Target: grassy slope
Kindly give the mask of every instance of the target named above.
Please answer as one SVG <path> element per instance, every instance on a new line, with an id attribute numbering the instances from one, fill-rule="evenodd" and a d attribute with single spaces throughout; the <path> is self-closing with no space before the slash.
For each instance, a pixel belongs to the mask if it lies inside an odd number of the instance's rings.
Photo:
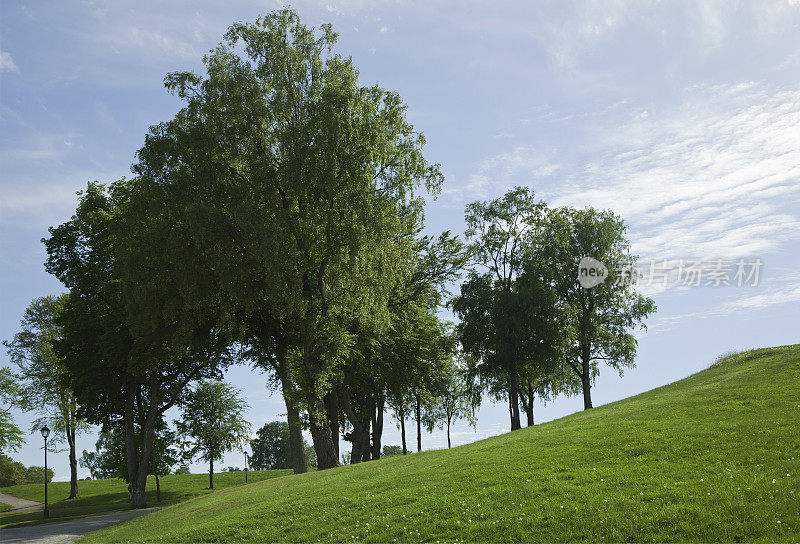
<path id="1" fill-rule="evenodd" d="M 104 512 L 124 510 L 129 508 L 127 486 L 121 479 L 79 481 L 79 499 L 66 501 L 69 494 L 69 482 L 51 482 L 48 486 L 48 493 L 51 521 Z M 161 478 L 161 503 L 156 502 L 155 478 L 151 476 L 148 480 L 147 502 L 151 506 L 170 504 L 200 495 L 210 493 L 207 474 L 190 474 L 186 475 L 170 475 Z M 0 491 L 19 497 L 40 502 L 44 502 L 44 486 L 40 484 L 27 484 L 1 488 Z M 42 521 L 42 512 L 25 513 L 8 512 L 0 515 L 0 527 Z M 244 474 L 240 472 L 214 474 L 215 489 L 221 489 L 244 484 Z M 289 474 L 291 470 L 278 470 L 274 471 L 250 471 L 247 481 L 252 482 Z"/>
<path id="2" fill-rule="evenodd" d="M 86 536 L 88 542 L 143 541 L 417 541 L 798 541 L 800 530 L 800 345 L 760 350 L 734 356 L 685 380 L 615 403 L 537 426 L 446 451 L 433 451 L 315 473 L 278 478 L 245 487 L 225 489 Z"/>

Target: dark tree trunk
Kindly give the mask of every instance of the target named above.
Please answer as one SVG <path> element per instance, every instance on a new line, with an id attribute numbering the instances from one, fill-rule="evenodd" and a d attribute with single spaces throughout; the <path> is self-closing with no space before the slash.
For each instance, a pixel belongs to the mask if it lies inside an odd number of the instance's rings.
<path id="1" fill-rule="evenodd" d="M 77 473 L 78 465 L 76 454 L 76 433 L 73 427 L 72 429 L 67 429 L 67 439 L 69 447 L 70 480 L 70 493 L 68 499 L 78 499 L 78 477 Z"/>
<path id="2" fill-rule="evenodd" d="M 305 382 L 306 401 L 309 419 L 309 428 L 317 458 L 317 471 L 340 466 L 331 434 L 331 429 L 328 419 L 323 398 L 326 392 L 318 390 L 317 377 L 317 370 L 320 366 L 311 343 L 308 332 L 301 326 L 303 373 L 303 378 Z M 319 285 L 324 290 L 324 283 Z M 322 313 L 327 314 L 327 308 Z"/>
<path id="3" fill-rule="evenodd" d="M 385 398 L 381 393 L 376 400 L 374 411 L 374 416 L 372 422 L 372 459 L 375 460 L 380 459 L 382 443 L 382 435 L 384 419 Z"/>
<path id="4" fill-rule="evenodd" d="M 160 482 L 159 475 L 155 473 L 156 486 L 157 498 L 157 502 L 161 502 L 160 491 Z"/>
<path id="5" fill-rule="evenodd" d="M 307 464 L 303 442 L 301 424 L 299 411 L 295 403 L 288 400 L 286 401 L 287 415 L 287 420 L 289 427 L 290 452 L 292 460 L 293 470 L 295 474 L 305 473 L 307 470 Z"/>
<path id="6" fill-rule="evenodd" d="M 582 381 L 583 396 L 584 402 L 584 410 L 592 409 L 591 388 L 591 383 L 588 371 L 588 369 L 585 369 L 581 377 Z"/>
<path id="7" fill-rule="evenodd" d="M 417 431 L 417 451 L 421 453 L 421 402 L 419 393 L 417 392 L 415 395 L 416 404 L 415 402 L 416 421 Z"/>
<path id="8" fill-rule="evenodd" d="M 214 463 L 213 459 L 214 458 L 210 459 L 209 470 L 209 489 L 214 489 L 213 474 L 214 476 Z"/>
<path id="9" fill-rule="evenodd" d="M 135 409 L 135 392 L 133 384 L 129 384 L 125 399 L 124 418 L 124 423 L 126 447 L 126 461 L 128 477 L 128 481 L 129 499 L 132 506 L 136 506 L 134 499 L 135 483 L 137 478 L 138 450 L 136 443 L 134 415 Z"/>
<path id="10" fill-rule="evenodd" d="M 521 428 L 521 423 L 519 407 L 519 390 L 518 377 L 516 369 L 516 362 L 512 360 L 509 366 L 509 400 L 511 423 L 511 430 L 513 431 Z"/>
<path id="11" fill-rule="evenodd" d="M 527 389 L 527 395 L 523 395 L 527 397 L 527 403 L 523 402 L 527 420 L 527 426 L 529 427 L 534 426 L 534 408 L 535 392 L 529 381 L 526 385 Z"/>
<path id="12" fill-rule="evenodd" d="M 401 432 L 402 450 L 402 454 L 407 455 L 406 429 L 405 424 L 405 414 L 401 412 L 400 417 Z"/>
<path id="13" fill-rule="evenodd" d="M 281 383 L 282 391 L 287 413 L 287 421 L 289 428 L 290 453 L 292 461 L 293 470 L 295 474 L 305 473 L 307 470 L 307 464 L 303 442 L 301 422 L 299 409 L 296 401 L 294 397 L 294 391 L 287 375 L 286 366 L 286 355 L 284 351 L 277 364 L 276 370 Z"/>
<path id="14" fill-rule="evenodd" d="M 340 454 L 339 421 L 339 406 L 338 397 L 335 391 L 332 391 L 325 396 L 325 406 L 330 427 L 331 437 L 336 455 L 338 460 Z"/>
<path id="15" fill-rule="evenodd" d="M 141 427 L 140 445 L 136 443 L 135 422 L 135 405 L 138 386 L 134 384 L 130 385 L 126 396 L 124 418 L 126 441 L 126 462 L 128 469 L 130 501 L 132 508 L 142 508 L 146 506 L 146 488 L 148 469 L 153 445 L 156 421 L 160 414 L 158 410 L 160 402 L 160 385 L 156 376 L 152 376 L 150 380 L 149 404 L 145 420 Z"/>
<path id="16" fill-rule="evenodd" d="M 309 412 L 309 426 L 317 458 L 317 470 L 323 470 L 335 467 L 340 465 L 335 450 L 330 430 L 330 426 L 327 421 L 324 403 L 320 397 L 310 392 L 308 396 Z"/>
<path id="17" fill-rule="evenodd" d="M 448 449 L 451 448 L 451 438 L 450 434 L 451 420 L 449 417 L 447 420 L 447 437 Z"/>
<path id="18" fill-rule="evenodd" d="M 582 350 L 582 371 L 581 375 L 584 405 L 584 411 L 592 408 L 591 392 L 590 359 L 590 346 L 587 344 Z"/>

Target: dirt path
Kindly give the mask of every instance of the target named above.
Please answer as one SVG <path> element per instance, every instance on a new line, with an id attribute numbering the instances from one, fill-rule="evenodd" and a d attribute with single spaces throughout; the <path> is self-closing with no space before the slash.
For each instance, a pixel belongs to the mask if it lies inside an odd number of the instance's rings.
<path id="1" fill-rule="evenodd" d="M 18 512 L 43 511 L 43 504 L 38 502 L 20 498 L 8 494 L 0 493 L 0 502 L 10 505 L 12 507 L 12 511 Z"/>
<path id="2" fill-rule="evenodd" d="M 63 522 L 56 522 L 17 528 L 5 529 L 0 529 L 0 541 L 4 544 L 72 544 L 85 534 L 157 509 L 159 508 L 148 508 L 139 510 L 132 510 L 71 520 Z"/>

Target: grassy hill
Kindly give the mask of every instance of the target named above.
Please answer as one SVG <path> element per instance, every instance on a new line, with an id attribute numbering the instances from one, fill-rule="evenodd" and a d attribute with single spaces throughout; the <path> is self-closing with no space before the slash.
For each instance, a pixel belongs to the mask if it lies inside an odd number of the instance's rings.
<path id="1" fill-rule="evenodd" d="M 796 541 L 800 536 L 800 345 L 757 350 L 725 358 L 704 371 L 683 380 L 628 399 L 537 426 L 446 451 L 432 451 L 320 472 L 276 478 L 251 485 L 224 489 L 86 536 L 86 542 L 301 541 L 393 542 L 486 541 Z"/>
<path id="2" fill-rule="evenodd" d="M 93 514 L 129 509 L 127 486 L 121 479 L 79 481 L 79 498 L 75 500 L 65 500 L 69 495 L 69 482 L 51 482 L 48 486 L 48 493 L 51 521 L 56 521 Z M 161 478 L 161 503 L 156 502 L 156 486 L 154 477 L 148 477 L 147 488 L 147 499 L 149 507 L 171 504 L 196 496 L 214 492 L 208 489 L 208 474 L 186 474 L 184 475 L 169 475 Z M 27 484 L 0 488 L 2 492 L 22 498 L 39 502 L 44 502 L 44 486 L 40 484 Z M 7 527 L 42 521 L 42 512 L 6 512 L 0 514 L 0 527 Z M 240 472 L 214 474 L 215 488 L 221 489 L 244 484 L 244 474 Z M 292 470 L 275 470 L 273 471 L 249 471 L 248 482 L 253 482 L 290 474 Z M 0 502 L 0 513 L 6 510 Z"/>

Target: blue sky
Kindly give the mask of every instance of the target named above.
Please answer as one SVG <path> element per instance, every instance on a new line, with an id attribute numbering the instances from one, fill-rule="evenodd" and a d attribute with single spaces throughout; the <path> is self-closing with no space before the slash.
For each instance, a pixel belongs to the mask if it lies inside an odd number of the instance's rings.
<path id="1" fill-rule="evenodd" d="M 428 137 L 427 157 L 440 163 L 447 177 L 443 193 L 427 210 L 429 229 L 464 232 L 463 211 L 467 201 L 497 197 L 513 185 L 527 185 L 550 204 L 609 207 L 626 218 L 633 247 L 645 263 L 667 261 L 668 281 L 640 287 L 657 301 L 659 310 L 639 336 L 638 364 L 621 378 L 606 368 L 593 391 L 596 405 L 616 400 L 692 374 L 728 350 L 797 343 L 800 323 L 800 91 L 800 0 L 749 2 L 720 1 L 629 2 L 293 2 L 306 24 L 333 23 L 340 36 L 338 51 L 353 58 L 364 84 L 378 83 L 400 93 L 409 106 L 409 119 Z M 283 4 L 272 2 L 19 2 L 7 0 L 0 7 L 0 336 L 10 340 L 26 305 L 35 297 L 62 290 L 58 282 L 44 272 L 41 240 L 48 226 L 67 220 L 76 202 L 75 192 L 90 180 L 111 181 L 127 174 L 149 125 L 171 117 L 181 105 L 164 91 L 161 80 L 167 71 L 202 68 L 201 59 L 233 21 L 249 20 Z M 708 262 L 762 261 L 758 285 L 683 287 L 676 278 L 679 260 Z M 257 427 L 284 414 L 281 398 L 267 390 L 265 376 L 237 367 L 228 376 L 249 397 L 251 422 Z M 476 430 L 459 424 L 453 437 L 458 444 L 508 430 L 507 408 L 485 402 Z M 564 398 L 536 407 L 538 422 L 556 418 L 582 408 L 581 398 Z M 41 464 L 41 439 L 35 434 L 15 457 L 28 464 Z M 67 455 L 53 456 L 57 479 L 68 479 Z M 443 431 L 423 438 L 425 448 L 444 447 Z M 400 443 L 393 422 L 388 422 L 383 443 Z M 94 435 L 79 437 L 79 450 L 94 448 Z M 222 465 L 241 465 L 240 455 L 230 455 Z M 33 417 L 16 412 L 17 421 L 27 426 Z"/>

